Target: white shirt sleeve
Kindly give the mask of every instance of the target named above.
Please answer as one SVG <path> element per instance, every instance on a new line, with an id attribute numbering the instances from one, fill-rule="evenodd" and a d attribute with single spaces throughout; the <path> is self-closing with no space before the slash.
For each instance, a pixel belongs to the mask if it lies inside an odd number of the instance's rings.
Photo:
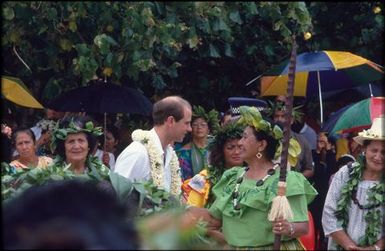
<path id="1" fill-rule="evenodd" d="M 342 188 L 346 182 L 349 174 L 347 166 L 343 166 L 335 175 L 331 183 L 326 197 L 323 211 L 322 216 L 322 225 L 324 230 L 325 236 L 329 236 L 331 233 L 344 229 L 338 223 L 337 219 L 334 215 L 337 209 L 338 202 L 340 198 Z"/>
<path id="2" fill-rule="evenodd" d="M 113 171 L 115 167 L 115 157 L 112 153 L 108 152 L 109 156 L 109 164 L 110 170 L 111 170 Z"/>
<path id="3" fill-rule="evenodd" d="M 115 164 L 114 172 L 115 172 L 133 181 L 138 180 L 149 180 L 151 176 L 150 175 L 150 163 L 147 151 L 145 147 L 140 143 L 135 141 L 128 145 L 124 150 L 118 157 Z"/>

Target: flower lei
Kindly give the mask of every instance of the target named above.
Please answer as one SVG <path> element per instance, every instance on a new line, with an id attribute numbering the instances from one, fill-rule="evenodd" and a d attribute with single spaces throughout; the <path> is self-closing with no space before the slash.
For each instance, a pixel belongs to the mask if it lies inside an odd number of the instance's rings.
<path id="1" fill-rule="evenodd" d="M 37 122 L 36 126 L 41 128 L 43 132 L 44 131 L 52 131 L 55 127 L 57 123 L 53 120 L 52 120 L 43 119 L 38 122 Z"/>
<path id="2" fill-rule="evenodd" d="M 132 139 L 135 141 L 141 142 L 146 148 L 149 156 L 151 172 L 151 176 L 153 181 L 156 186 L 163 189 L 164 185 L 163 174 L 163 162 L 162 157 L 160 153 L 156 147 L 155 142 L 150 132 L 145 130 L 137 129 L 132 134 Z M 182 183 L 181 180 L 179 162 L 177 156 L 173 150 L 170 164 L 171 174 L 171 184 L 170 193 L 178 197 L 181 193 L 181 187 Z"/>
<path id="3" fill-rule="evenodd" d="M 378 234 L 380 233 L 382 221 L 381 218 L 381 210 L 377 208 L 385 202 L 385 196 L 384 198 L 385 190 L 385 180 L 384 176 L 381 181 L 381 182 L 369 189 L 368 196 L 368 204 L 364 206 L 364 210 L 368 210 L 365 216 L 366 226 L 365 235 L 360 239 L 358 245 L 363 246 L 373 245 L 377 240 Z M 350 204 L 353 199 L 353 195 L 355 192 L 360 181 L 361 181 L 363 168 L 365 165 L 365 161 L 363 156 L 359 156 L 355 165 L 351 166 L 350 171 L 350 175 L 349 179 L 342 189 L 341 192 L 341 197 L 338 203 L 337 208 L 335 215 L 338 221 L 342 223 L 342 227 L 346 229 L 349 220 L 348 209 Z M 338 246 L 339 250 L 343 247 Z"/>

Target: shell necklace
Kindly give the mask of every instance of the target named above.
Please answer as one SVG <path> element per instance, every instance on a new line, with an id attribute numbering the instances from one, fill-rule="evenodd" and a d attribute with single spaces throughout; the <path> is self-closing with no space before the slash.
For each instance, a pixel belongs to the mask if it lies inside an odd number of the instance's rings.
<path id="1" fill-rule="evenodd" d="M 236 210 L 240 210 L 240 205 L 238 200 L 239 194 L 239 189 L 240 185 L 243 181 L 244 180 L 244 176 L 249 169 L 249 167 L 245 167 L 244 170 L 240 176 L 240 177 L 237 178 L 235 188 L 232 194 L 233 204 L 234 209 Z M 256 185 L 257 187 L 262 186 L 267 178 L 275 174 L 275 169 L 277 168 L 278 164 L 277 164 L 267 171 L 267 175 L 261 179 L 256 182 Z"/>

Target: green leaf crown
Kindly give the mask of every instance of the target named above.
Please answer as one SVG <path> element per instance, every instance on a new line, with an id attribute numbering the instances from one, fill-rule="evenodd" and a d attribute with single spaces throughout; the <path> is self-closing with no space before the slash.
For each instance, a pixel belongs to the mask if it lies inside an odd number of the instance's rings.
<path id="1" fill-rule="evenodd" d="M 198 105 L 199 106 L 193 106 L 193 109 L 192 120 L 194 120 L 198 118 L 203 118 L 208 124 L 212 135 L 213 134 L 219 129 L 219 113 L 214 109 L 206 113 L 205 109 L 202 107 Z"/>
<path id="2" fill-rule="evenodd" d="M 237 123 L 244 126 L 250 126 L 254 127 L 257 131 L 263 131 L 268 135 L 272 137 L 277 140 L 279 140 L 283 138 L 283 132 L 280 127 L 276 125 L 272 128 L 272 127 L 271 123 L 266 120 L 264 120 L 261 114 L 256 107 L 242 106 L 240 108 L 239 106 L 241 116 Z"/>
<path id="3" fill-rule="evenodd" d="M 57 123 L 52 133 L 51 148 L 53 152 L 56 148 L 56 147 L 58 140 L 65 140 L 69 134 L 74 134 L 82 132 L 87 133 L 88 133 L 97 137 L 102 135 L 103 131 L 101 127 L 95 127 L 92 121 L 89 121 L 84 124 L 84 127 L 81 126 L 72 119 L 69 124 L 68 127 L 62 128 L 60 128 L 59 123 Z"/>

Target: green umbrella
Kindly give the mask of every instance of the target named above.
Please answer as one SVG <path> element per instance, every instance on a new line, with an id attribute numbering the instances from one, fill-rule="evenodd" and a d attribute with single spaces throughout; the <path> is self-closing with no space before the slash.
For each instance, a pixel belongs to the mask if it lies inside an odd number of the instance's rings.
<path id="1" fill-rule="evenodd" d="M 360 101 L 356 103 L 342 108 L 329 118 L 325 123 L 321 130 L 329 133 L 333 135 L 338 133 L 353 132 L 361 131 L 370 127 L 374 118 L 379 117 L 380 115 L 385 113 L 385 97 L 372 97 Z"/>

